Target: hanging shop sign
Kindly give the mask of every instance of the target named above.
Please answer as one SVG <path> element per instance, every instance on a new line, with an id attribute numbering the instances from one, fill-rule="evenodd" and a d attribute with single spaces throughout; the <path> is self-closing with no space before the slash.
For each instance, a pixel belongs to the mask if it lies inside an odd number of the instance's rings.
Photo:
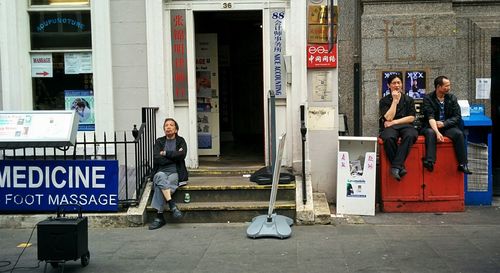
<path id="1" fill-rule="evenodd" d="M 284 70 L 284 60 L 283 56 L 285 51 L 285 35 L 283 27 L 283 24 L 285 16 L 285 11 L 282 9 L 275 9 L 271 10 L 270 31 L 271 36 L 270 39 L 271 43 L 270 48 L 271 52 L 271 89 L 274 91 L 277 98 L 286 96 L 284 87 L 285 79 L 286 74 Z"/>
<path id="2" fill-rule="evenodd" d="M 0 165 L 0 212 L 15 211 L 23 211 L 27 212 L 34 211 L 52 212 L 57 210 L 60 205 L 80 205 L 84 211 L 118 211 L 118 161 L 114 160 L 1 160 Z"/>
<path id="3" fill-rule="evenodd" d="M 171 10 L 171 27 L 172 61 L 173 93 L 174 100 L 188 100 L 188 90 L 187 67 L 186 37 L 186 14 L 185 10 Z"/>

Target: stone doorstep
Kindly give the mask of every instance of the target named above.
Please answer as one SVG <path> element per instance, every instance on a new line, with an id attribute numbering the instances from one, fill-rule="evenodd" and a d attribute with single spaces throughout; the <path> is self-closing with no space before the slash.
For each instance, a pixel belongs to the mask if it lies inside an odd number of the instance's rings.
<path id="1" fill-rule="evenodd" d="M 329 224 L 332 222 L 330 209 L 327 201 L 326 194 L 324 193 L 313 193 L 314 211 L 314 224 L 322 224 L 324 225 Z"/>

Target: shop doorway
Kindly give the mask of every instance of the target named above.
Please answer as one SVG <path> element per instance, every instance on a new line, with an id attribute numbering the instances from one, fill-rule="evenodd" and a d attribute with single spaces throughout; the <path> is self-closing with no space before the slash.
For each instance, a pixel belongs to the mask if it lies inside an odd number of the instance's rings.
<path id="1" fill-rule="evenodd" d="M 205 34 L 215 34 L 217 42 L 217 65 L 218 70 L 217 81 L 218 132 L 220 143 L 220 155 L 199 155 L 199 163 L 201 167 L 235 166 L 263 166 L 265 161 L 264 143 L 265 139 L 264 132 L 263 51 L 262 24 L 262 10 L 253 11 L 200 11 L 194 12 L 195 36 L 201 37 Z M 198 98 L 198 109 L 202 108 L 199 103 L 205 100 Z M 197 47 L 202 46 L 197 42 Z"/>
<path id="2" fill-rule="evenodd" d="M 491 45 L 491 75 L 492 79 L 491 84 L 491 116 L 493 125 L 492 134 L 492 142 L 493 182 L 493 191 L 495 195 L 500 195 L 500 37 L 493 37 Z"/>

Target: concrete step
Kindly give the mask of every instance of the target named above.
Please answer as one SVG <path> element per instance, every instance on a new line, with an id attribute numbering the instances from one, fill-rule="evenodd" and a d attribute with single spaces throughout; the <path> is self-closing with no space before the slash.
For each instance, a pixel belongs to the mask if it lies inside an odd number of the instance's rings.
<path id="1" fill-rule="evenodd" d="M 197 176 L 191 177 L 187 185 L 179 188 L 173 196 L 174 201 L 176 202 L 180 210 L 185 214 L 181 220 L 173 219 L 169 212 L 165 213 L 166 219 L 170 222 L 203 223 L 220 222 L 248 222 L 254 217 L 267 213 L 271 192 L 271 185 L 260 185 L 249 181 L 248 177 L 238 176 Z M 278 189 L 275 206 L 275 212 L 295 219 L 295 200 L 296 196 L 295 189 L 295 183 L 288 184 L 279 184 Z M 153 194 L 151 193 L 151 197 L 148 203 L 147 212 L 147 217 L 148 221 L 152 221 L 157 211 L 151 207 L 151 199 Z M 184 203 L 185 194 L 190 194 L 190 203 Z"/>
<path id="2" fill-rule="evenodd" d="M 327 201 L 326 194 L 324 193 L 313 193 L 314 215 L 314 224 L 329 224 L 333 221 L 331 216 L 332 214 L 330 210 L 329 204 Z"/>
<path id="3" fill-rule="evenodd" d="M 209 167 L 211 166 L 200 167 L 196 169 L 188 169 L 190 177 L 196 177 L 201 176 L 205 177 L 210 176 L 220 177 L 227 176 L 235 176 L 250 175 L 264 166 L 262 165 L 242 166 L 236 167 L 230 165 L 226 166 Z"/>
<path id="4" fill-rule="evenodd" d="M 211 223 L 234 222 L 250 222 L 254 217 L 268 213 L 269 202 L 263 201 L 243 202 L 236 201 L 232 202 L 205 202 L 177 203 L 178 207 L 183 213 L 183 217 L 180 219 L 174 219 L 168 210 L 164 213 L 166 221 L 172 223 Z M 295 201 L 276 201 L 274 212 L 295 219 Z M 152 221 L 156 215 L 156 211 L 152 207 L 148 206 L 148 222 Z"/>
<path id="5" fill-rule="evenodd" d="M 191 177 L 187 185 L 179 188 L 172 198 L 178 203 L 184 202 L 184 198 L 186 193 L 190 195 L 191 202 L 219 202 L 242 201 L 270 201 L 271 185 L 259 185 L 248 180 L 248 178 L 240 176 L 224 176 L 222 177 Z M 295 200 L 295 182 L 288 184 L 279 184 L 276 200 Z"/>

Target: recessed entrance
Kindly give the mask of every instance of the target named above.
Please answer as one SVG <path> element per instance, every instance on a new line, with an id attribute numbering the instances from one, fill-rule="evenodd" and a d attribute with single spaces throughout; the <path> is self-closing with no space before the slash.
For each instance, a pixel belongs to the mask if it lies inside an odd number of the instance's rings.
<path id="1" fill-rule="evenodd" d="M 221 166 L 233 165 L 238 166 L 264 165 L 264 143 L 265 139 L 264 132 L 263 72 L 262 11 L 204 11 L 194 12 L 195 32 L 198 37 L 202 34 L 215 34 L 217 40 L 218 88 L 217 92 L 218 104 L 218 132 L 220 143 L 220 156 L 212 155 L 199 155 L 199 161 L 200 167 Z M 206 100 L 201 98 L 198 90 L 198 109 L 204 109 L 199 105 Z M 198 131 L 203 130 L 203 126 L 198 126 Z M 198 41 L 195 45 L 200 46 Z"/>

